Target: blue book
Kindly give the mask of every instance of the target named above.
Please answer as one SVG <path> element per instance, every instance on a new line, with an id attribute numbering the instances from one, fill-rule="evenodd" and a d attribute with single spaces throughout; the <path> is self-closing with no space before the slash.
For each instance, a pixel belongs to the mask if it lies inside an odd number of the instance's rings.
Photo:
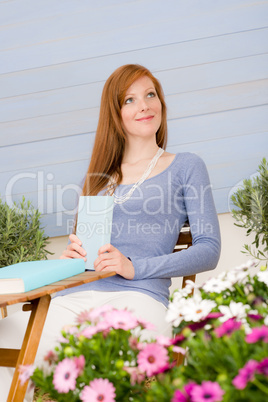
<path id="1" fill-rule="evenodd" d="M 98 256 L 98 251 L 101 246 L 111 242 L 112 222 L 113 217 L 114 197 L 112 196 L 80 196 L 79 199 L 76 234 L 82 243 L 82 246 L 87 252 L 86 270 L 94 270 L 94 262 Z"/>
<path id="2" fill-rule="evenodd" d="M 29 291 L 52 283 L 81 273 L 85 271 L 85 263 L 83 259 L 60 259 L 58 260 L 47 260 L 23 262 L 8 266 L 0 269 L 0 294 L 20 293 Z"/>

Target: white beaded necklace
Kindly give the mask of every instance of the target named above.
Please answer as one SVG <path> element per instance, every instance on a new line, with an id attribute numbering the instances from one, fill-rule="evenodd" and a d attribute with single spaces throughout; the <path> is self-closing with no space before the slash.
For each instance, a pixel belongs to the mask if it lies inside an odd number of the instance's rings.
<path id="1" fill-rule="evenodd" d="M 161 148 L 159 148 L 156 154 L 149 164 L 147 168 L 140 179 L 133 185 L 129 191 L 122 196 L 118 196 L 114 194 L 112 189 L 116 183 L 114 179 L 112 177 L 109 181 L 108 186 L 108 192 L 112 195 L 113 193 L 114 199 L 114 203 L 119 204 L 121 204 L 125 202 L 131 197 L 133 193 L 148 177 L 152 171 L 161 155 L 163 154 L 164 150 Z"/>

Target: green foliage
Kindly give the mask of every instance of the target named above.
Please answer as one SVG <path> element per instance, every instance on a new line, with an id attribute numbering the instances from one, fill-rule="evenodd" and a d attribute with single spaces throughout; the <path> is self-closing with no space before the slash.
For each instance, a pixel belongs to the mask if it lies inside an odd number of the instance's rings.
<path id="1" fill-rule="evenodd" d="M 47 238 L 44 234 L 44 232 L 40 227 L 40 212 L 34 209 L 30 201 L 26 202 L 24 196 L 22 200 L 19 204 L 14 204 L 13 209 L 0 199 L 0 268 L 13 264 L 26 261 L 33 261 L 47 259 L 47 253 L 51 254 L 45 248 L 48 243 Z"/>
<path id="2" fill-rule="evenodd" d="M 194 284 L 189 282 L 186 287 L 175 292 L 169 306 L 167 317 L 173 324 L 173 331 L 176 336 L 177 344 L 186 350 L 186 364 L 156 375 L 156 380 L 146 394 L 145 401 L 149 402 L 160 401 L 192 402 L 210 400 L 228 402 L 261 402 L 268 399 L 268 303 L 267 299 L 268 283 L 268 270 L 263 266 L 255 276 L 249 274 L 249 269 L 254 267 L 248 264 L 220 274 L 217 278 L 212 278 L 203 285 L 196 287 L 193 297 L 191 293 Z M 211 398 L 204 393 L 204 397 L 199 399 L 191 393 L 191 386 L 199 386 L 207 382 L 216 384 L 224 393 L 221 398 Z M 262 364 L 266 366 L 266 371 L 259 370 Z M 250 368 L 253 364 L 257 365 L 254 369 Z"/>
<path id="3" fill-rule="evenodd" d="M 250 245 L 244 245 L 245 251 L 244 252 L 260 260 L 267 261 L 268 257 L 268 163 L 264 157 L 258 169 L 258 175 L 252 179 L 245 179 L 243 182 L 243 188 L 238 189 L 236 193 L 232 195 L 231 199 L 233 203 L 238 209 L 233 209 L 232 212 L 233 216 L 238 223 L 235 223 L 236 226 L 243 227 L 247 230 L 246 234 L 255 233 L 253 244 L 257 250 L 253 250 Z M 262 250 L 259 249 L 260 246 Z"/>

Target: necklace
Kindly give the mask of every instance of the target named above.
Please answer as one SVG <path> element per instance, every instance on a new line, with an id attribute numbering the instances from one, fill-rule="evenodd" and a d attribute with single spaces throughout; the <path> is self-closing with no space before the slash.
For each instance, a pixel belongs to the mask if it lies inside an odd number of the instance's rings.
<path id="1" fill-rule="evenodd" d="M 122 196 L 118 196 L 114 194 L 112 189 L 116 183 L 114 179 L 112 177 L 110 180 L 108 186 L 108 190 L 111 195 L 113 194 L 114 198 L 114 203 L 119 204 L 121 204 L 125 202 L 131 197 L 133 193 L 148 177 L 152 171 L 161 155 L 163 154 L 164 150 L 161 148 L 159 148 L 156 154 L 151 161 L 140 179 L 135 183 L 134 184 L 129 191 Z"/>

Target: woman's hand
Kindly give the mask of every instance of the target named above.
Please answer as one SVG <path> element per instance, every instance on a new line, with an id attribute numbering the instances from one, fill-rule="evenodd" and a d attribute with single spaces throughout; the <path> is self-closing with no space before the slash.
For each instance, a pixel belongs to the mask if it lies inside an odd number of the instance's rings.
<path id="1" fill-rule="evenodd" d="M 120 252 L 120 251 L 110 244 L 107 244 L 100 248 L 98 254 L 99 254 L 98 258 L 94 261 L 94 267 L 96 272 L 110 272 L 114 271 L 126 279 L 130 279 L 130 280 L 134 278 L 135 272 L 132 262 Z"/>
<path id="2" fill-rule="evenodd" d="M 81 247 L 82 243 L 76 235 L 72 234 L 69 237 L 70 242 L 71 242 L 63 252 L 61 256 L 60 255 L 60 259 L 66 259 L 79 258 L 83 258 L 85 262 L 86 260 L 86 251 Z"/>

